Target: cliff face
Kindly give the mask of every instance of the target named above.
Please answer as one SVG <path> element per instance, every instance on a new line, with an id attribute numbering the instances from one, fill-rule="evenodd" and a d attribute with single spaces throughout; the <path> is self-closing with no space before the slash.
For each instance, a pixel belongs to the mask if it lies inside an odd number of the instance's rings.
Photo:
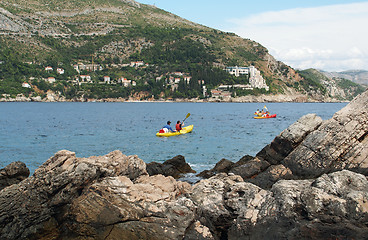
<path id="1" fill-rule="evenodd" d="M 171 176 L 166 177 L 160 174 L 149 176 L 144 162 L 136 156 L 126 156 L 119 151 L 115 151 L 104 156 L 84 158 L 76 158 L 75 153 L 64 150 L 57 153 L 43 164 L 32 176 L 18 183 L 9 182 L 7 187 L 0 191 L 0 238 L 5 239 L 190 239 L 349 239 L 364 239 L 368 232 L 368 183 L 367 179 L 368 149 L 368 90 L 334 115 L 332 119 L 324 121 L 314 115 L 306 115 L 279 135 L 255 157 L 245 156 L 237 164 L 223 159 L 209 175 L 214 174 L 208 179 L 204 179 L 194 185 L 174 180 Z M 186 166 L 180 157 L 179 165 Z M 19 172 L 25 172 L 21 166 Z"/>

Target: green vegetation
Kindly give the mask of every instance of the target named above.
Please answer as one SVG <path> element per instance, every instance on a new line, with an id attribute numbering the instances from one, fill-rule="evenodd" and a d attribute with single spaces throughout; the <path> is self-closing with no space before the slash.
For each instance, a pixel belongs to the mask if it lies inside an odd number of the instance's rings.
<path id="1" fill-rule="evenodd" d="M 299 83 L 299 84 L 306 92 L 315 91 L 320 91 L 323 95 L 326 94 L 327 90 L 325 86 L 322 83 L 321 85 L 321 80 L 324 79 L 324 80 L 328 79 L 328 78 L 321 74 L 316 74 L 316 70 L 312 69 L 309 69 L 301 71 L 296 71 L 306 80 Z"/>

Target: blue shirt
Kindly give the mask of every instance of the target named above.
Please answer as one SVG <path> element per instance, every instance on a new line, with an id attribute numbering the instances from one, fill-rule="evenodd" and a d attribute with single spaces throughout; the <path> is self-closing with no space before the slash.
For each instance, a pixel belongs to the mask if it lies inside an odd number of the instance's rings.
<path id="1" fill-rule="evenodd" d="M 170 125 L 166 124 L 168 125 L 166 125 L 162 128 L 166 128 L 172 132 L 174 132 Z"/>

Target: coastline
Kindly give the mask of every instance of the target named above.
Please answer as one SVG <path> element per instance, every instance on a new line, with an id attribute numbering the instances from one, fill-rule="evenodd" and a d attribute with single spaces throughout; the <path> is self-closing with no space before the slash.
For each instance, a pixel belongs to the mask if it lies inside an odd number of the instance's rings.
<path id="1" fill-rule="evenodd" d="M 188 102 L 199 103 L 206 102 L 210 103 L 213 102 L 236 103 L 268 103 L 272 102 L 279 103 L 285 102 L 306 103 L 335 103 L 350 102 L 347 100 L 338 100 L 330 97 L 326 98 L 312 98 L 308 96 L 304 95 L 283 95 L 279 94 L 275 95 L 264 95 L 264 94 L 256 96 L 255 95 L 251 95 L 239 97 L 214 97 L 203 99 L 198 98 L 186 99 L 154 99 L 152 98 L 144 100 L 133 98 L 125 99 L 127 98 L 107 98 L 99 99 L 79 98 L 67 99 L 54 94 L 48 94 L 44 99 L 39 96 L 35 97 L 26 97 L 22 95 L 19 95 L 15 98 L 0 98 L 0 102 L 156 102 L 154 103 L 161 102 L 173 102 L 171 103 L 180 102 Z"/>

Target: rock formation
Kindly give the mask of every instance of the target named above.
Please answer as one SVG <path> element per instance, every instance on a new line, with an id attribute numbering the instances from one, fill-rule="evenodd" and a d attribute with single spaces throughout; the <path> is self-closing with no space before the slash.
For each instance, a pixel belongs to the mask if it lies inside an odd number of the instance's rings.
<path id="1" fill-rule="evenodd" d="M 243 180 L 238 176 L 229 176 L 223 173 L 202 181 L 194 186 L 191 197 L 199 209 L 200 216 L 204 225 L 209 226 L 210 230 L 222 239 L 335 239 L 364 239 L 368 231 L 368 207 L 367 203 L 368 197 L 368 181 L 363 175 L 344 170 L 339 172 L 323 175 L 315 180 L 282 180 L 278 182 L 269 190 L 265 190 Z"/>
<path id="2" fill-rule="evenodd" d="M 29 176 L 30 172 L 29 170 L 23 162 L 14 162 L 8 165 L 4 168 L 0 170 L 0 190 L 1 190 L 6 187 L 11 185 L 16 184 L 27 178 Z"/>
<path id="3" fill-rule="evenodd" d="M 365 239 L 368 233 L 368 187 L 367 172 L 368 92 L 365 92 L 346 107 L 334 115 L 332 119 L 324 121 L 314 115 L 305 116 L 280 134 L 254 158 L 247 156 L 235 164 L 224 159 L 213 169 L 207 172 L 210 177 L 192 185 L 156 173 L 150 176 L 147 172 L 145 163 L 136 156 L 127 156 L 116 150 L 104 156 L 84 158 L 77 158 L 73 152 L 64 150 L 57 153 L 36 170 L 33 176 L 8 186 L 0 190 L 0 239 L 195 239 L 217 240 L 222 239 Z M 170 165 L 177 160 L 184 167 L 182 156 L 161 165 Z M 156 166 L 148 171 L 157 171 Z"/>
<path id="4" fill-rule="evenodd" d="M 152 162 L 147 164 L 146 167 L 147 171 L 150 176 L 154 175 L 161 174 L 165 176 L 171 176 L 177 179 L 183 176 L 184 174 L 189 173 L 195 173 L 195 172 L 189 165 L 185 160 L 185 156 L 179 155 L 173 158 L 168 160 L 161 164 L 162 163 Z"/>

